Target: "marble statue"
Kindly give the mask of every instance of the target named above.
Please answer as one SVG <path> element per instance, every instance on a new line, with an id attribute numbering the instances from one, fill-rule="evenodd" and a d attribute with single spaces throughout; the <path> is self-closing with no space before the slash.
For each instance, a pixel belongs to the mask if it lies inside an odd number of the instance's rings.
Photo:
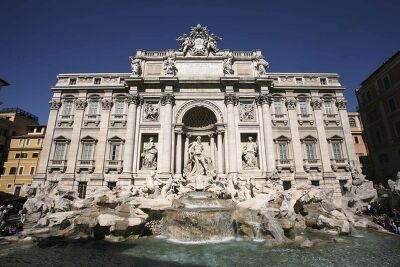
<path id="1" fill-rule="evenodd" d="M 269 63 L 262 57 L 258 57 L 256 61 L 256 69 L 259 76 L 262 76 L 267 74 L 267 70 L 269 66 Z"/>
<path id="2" fill-rule="evenodd" d="M 224 59 L 223 66 L 223 73 L 226 75 L 230 75 L 234 74 L 234 71 L 232 67 L 233 65 L 233 57 L 231 53 L 230 53 L 228 57 L 229 58 Z"/>
<path id="3" fill-rule="evenodd" d="M 176 75 L 177 69 L 175 65 L 174 58 L 171 56 L 164 61 L 163 66 L 164 73 L 165 75 L 174 76 Z"/>
<path id="4" fill-rule="evenodd" d="M 254 104 L 252 103 L 247 104 L 241 103 L 240 106 L 239 113 L 240 121 L 254 121 L 255 117 L 254 112 Z"/>
<path id="5" fill-rule="evenodd" d="M 181 46 L 179 50 L 183 52 L 183 55 L 186 55 L 189 49 L 193 46 L 193 42 L 192 39 L 185 34 L 183 34 L 183 35 L 177 38 L 177 40 L 180 44 L 180 46 Z"/>
<path id="6" fill-rule="evenodd" d="M 196 26 L 191 28 L 190 36 L 184 34 L 176 39 L 180 44 L 180 51 L 185 55 L 188 53 L 193 56 L 206 56 L 211 53 L 215 55 L 219 50 L 217 47 L 218 42 L 223 39 L 215 35 L 208 32 L 207 27 L 204 27 L 199 24 Z"/>
<path id="7" fill-rule="evenodd" d="M 226 197 L 230 197 L 234 202 L 238 202 L 239 194 L 239 185 L 238 178 L 234 175 L 229 175 L 227 181 L 226 185 L 225 192 Z"/>
<path id="8" fill-rule="evenodd" d="M 159 111 L 158 104 L 156 104 L 146 103 L 144 106 L 144 117 L 146 120 L 153 121 L 158 121 L 159 117 Z"/>
<path id="9" fill-rule="evenodd" d="M 257 144 L 253 141 L 253 137 L 249 136 L 248 138 L 248 142 L 246 143 L 242 149 L 242 153 L 243 165 L 244 169 L 248 169 L 257 168 L 257 157 L 258 149 Z"/>
<path id="10" fill-rule="evenodd" d="M 207 49 L 209 53 L 213 53 L 214 54 L 220 50 L 217 47 L 217 42 L 221 40 L 221 38 L 212 34 L 210 35 L 209 36 L 206 45 L 206 49 Z"/>
<path id="11" fill-rule="evenodd" d="M 196 141 L 192 142 L 189 146 L 189 164 L 191 165 L 191 169 L 189 174 L 190 176 L 201 175 L 206 175 L 210 172 L 208 168 L 208 164 L 207 160 L 203 154 L 204 150 L 204 148 L 201 142 L 201 137 L 197 135 Z"/>
<path id="12" fill-rule="evenodd" d="M 154 142 L 153 143 L 154 138 L 152 137 L 150 137 L 148 142 L 146 143 L 144 143 L 143 151 L 141 155 L 142 159 L 143 157 L 142 164 L 142 169 L 156 169 L 157 165 L 157 155 L 158 151 Z"/>
<path id="13" fill-rule="evenodd" d="M 140 76 L 141 74 L 141 69 L 140 60 L 136 58 L 132 57 L 129 57 L 131 64 L 132 75 L 136 76 Z"/>

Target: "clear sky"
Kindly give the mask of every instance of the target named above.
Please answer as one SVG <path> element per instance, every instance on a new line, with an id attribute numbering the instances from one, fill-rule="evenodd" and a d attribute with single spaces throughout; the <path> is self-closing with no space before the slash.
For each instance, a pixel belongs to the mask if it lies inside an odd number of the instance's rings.
<path id="1" fill-rule="evenodd" d="M 130 72 L 128 56 L 134 54 L 136 49 L 159 50 L 179 47 L 175 37 L 189 32 L 190 27 L 199 23 L 208 26 L 210 31 L 223 38 L 218 47 L 224 49 L 245 50 L 262 49 L 264 55 L 270 63 L 270 72 L 336 72 L 340 74 L 342 85 L 346 87 L 346 96 L 349 102 L 348 109 L 354 111 L 357 105 L 353 91 L 367 76 L 400 48 L 400 0 L 294 1 L 261 1 L 175 0 L 164 1 L 148 0 L 137 1 L 101 0 L 67 0 L 63 1 L 21 0 L 0 0 L 0 77 L 12 84 L 1 91 L 0 98 L 4 103 L 2 107 L 20 107 L 40 117 L 42 124 L 47 122 L 51 92 L 50 87 L 54 84 L 57 73 L 102 72 Z"/>

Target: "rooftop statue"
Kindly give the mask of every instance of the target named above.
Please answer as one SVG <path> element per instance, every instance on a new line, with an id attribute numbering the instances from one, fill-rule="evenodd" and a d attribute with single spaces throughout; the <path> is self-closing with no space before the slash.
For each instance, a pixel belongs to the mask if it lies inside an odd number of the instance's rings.
<path id="1" fill-rule="evenodd" d="M 223 39 L 213 34 L 208 32 L 207 27 L 204 27 L 199 24 L 196 26 L 191 28 L 190 36 L 184 34 L 176 39 L 180 43 L 180 47 L 179 51 L 183 52 L 183 55 L 187 55 L 187 53 L 193 56 L 206 56 L 210 54 L 210 53 L 215 55 L 219 50 L 217 47 L 218 42 Z"/>

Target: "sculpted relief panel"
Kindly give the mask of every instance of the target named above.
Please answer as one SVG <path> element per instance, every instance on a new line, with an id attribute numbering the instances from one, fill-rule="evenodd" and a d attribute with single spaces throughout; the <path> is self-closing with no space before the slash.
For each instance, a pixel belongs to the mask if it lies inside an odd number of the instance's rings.
<path id="1" fill-rule="evenodd" d="M 144 114 L 143 114 L 145 122 L 146 121 L 158 121 L 159 119 L 159 103 L 157 102 L 145 102 L 144 107 Z"/>
<path id="2" fill-rule="evenodd" d="M 249 103 L 241 102 L 239 107 L 240 117 L 240 121 L 245 121 L 243 122 L 250 121 L 254 121 L 255 119 L 255 110 L 254 103 Z"/>

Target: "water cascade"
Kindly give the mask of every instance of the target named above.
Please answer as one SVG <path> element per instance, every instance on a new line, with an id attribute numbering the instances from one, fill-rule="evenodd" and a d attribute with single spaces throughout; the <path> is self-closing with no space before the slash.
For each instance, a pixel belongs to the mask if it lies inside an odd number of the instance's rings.
<path id="1" fill-rule="evenodd" d="M 195 192 L 187 193 L 182 199 L 174 201 L 172 208 L 166 209 L 163 226 L 165 235 L 171 240 L 183 242 L 223 241 L 227 239 L 234 238 L 234 228 L 232 218 L 233 206 L 232 201 L 228 200 L 219 199 L 213 194 L 209 192 Z"/>

